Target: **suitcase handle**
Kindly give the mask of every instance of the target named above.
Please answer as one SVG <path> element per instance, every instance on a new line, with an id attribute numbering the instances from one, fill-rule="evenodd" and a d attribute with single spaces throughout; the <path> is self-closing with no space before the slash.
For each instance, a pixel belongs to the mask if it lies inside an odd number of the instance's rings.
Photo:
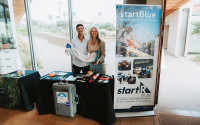
<path id="1" fill-rule="evenodd" d="M 76 93 L 75 96 L 75 101 L 77 105 L 79 102 L 79 97 Z"/>

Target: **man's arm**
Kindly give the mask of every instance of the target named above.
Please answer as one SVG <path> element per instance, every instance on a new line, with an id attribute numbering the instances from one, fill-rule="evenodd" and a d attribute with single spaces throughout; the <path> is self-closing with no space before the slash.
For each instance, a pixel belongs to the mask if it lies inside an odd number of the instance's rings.
<path id="1" fill-rule="evenodd" d="M 72 60 L 76 60 L 78 58 L 73 54 L 72 50 L 71 52 Z M 74 39 L 72 39 L 71 42 L 72 45 L 75 49 Z"/>
<path id="2" fill-rule="evenodd" d="M 133 48 L 135 47 L 134 41 L 130 40 L 131 39 L 127 39 L 128 43 L 129 46 Z"/>

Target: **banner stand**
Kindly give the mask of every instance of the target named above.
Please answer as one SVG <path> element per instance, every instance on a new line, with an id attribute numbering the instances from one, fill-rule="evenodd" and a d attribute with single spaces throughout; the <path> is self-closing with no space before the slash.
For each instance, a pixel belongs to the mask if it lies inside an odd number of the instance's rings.
<path id="1" fill-rule="evenodd" d="M 155 105 L 154 100 L 155 100 L 157 65 L 158 53 L 159 43 L 161 16 L 161 5 L 141 5 L 131 4 L 123 5 L 116 5 L 116 42 L 115 65 L 115 77 L 114 100 L 114 108 L 116 112 L 117 117 L 142 116 L 155 115 L 153 110 Z"/>
<path id="2" fill-rule="evenodd" d="M 156 115 L 154 111 L 141 111 L 139 112 L 127 112 L 115 113 L 115 114 L 117 118 L 124 117 L 132 117 L 145 116 L 155 116 Z"/>

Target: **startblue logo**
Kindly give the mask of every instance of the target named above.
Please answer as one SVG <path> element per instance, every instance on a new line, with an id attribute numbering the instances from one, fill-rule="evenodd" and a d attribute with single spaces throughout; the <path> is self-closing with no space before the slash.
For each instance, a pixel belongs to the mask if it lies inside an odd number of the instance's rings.
<path id="1" fill-rule="evenodd" d="M 140 86 L 138 86 L 135 88 L 129 88 L 123 87 L 122 89 L 118 89 L 117 95 L 118 94 L 131 94 L 135 93 L 133 94 L 142 93 L 151 93 L 151 91 L 141 82 L 140 81 Z"/>
<path id="2" fill-rule="evenodd" d="M 67 95 L 63 93 L 60 93 L 59 92 L 58 97 L 67 97 Z"/>

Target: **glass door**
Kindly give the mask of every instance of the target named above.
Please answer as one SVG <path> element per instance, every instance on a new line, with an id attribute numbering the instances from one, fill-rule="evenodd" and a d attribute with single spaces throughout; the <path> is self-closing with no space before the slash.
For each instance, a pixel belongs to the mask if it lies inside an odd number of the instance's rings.
<path id="1" fill-rule="evenodd" d="M 114 74 L 115 70 L 114 66 L 115 62 L 115 48 L 116 40 L 115 42 L 116 33 L 115 28 L 116 30 L 116 4 L 123 4 L 123 0 L 86 0 L 82 1 L 78 0 L 73 0 L 72 6 L 73 10 L 73 24 L 74 38 L 77 37 L 76 26 L 78 24 L 83 24 L 85 28 L 84 33 L 84 35 L 89 41 L 90 37 L 89 33 L 92 27 L 96 27 L 97 28 L 99 32 L 100 38 L 101 39 L 105 42 L 106 52 L 104 67 L 104 72 L 107 74 Z"/>
<path id="2" fill-rule="evenodd" d="M 69 41 L 69 29 L 68 8 L 68 1 L 66 0 L 35 0 L 31 2 L 31 8 L 30 6 L 31 11 L 32 21 L 33 32 L 35 45 L 36 58 L 39 64 L 39 65 L 38 69 L 41 75 L 43 75 L 53 71 L 66 71 L 71 72 L 71 57 L 65 54 L 65 50 L 66 42 Z"/>

